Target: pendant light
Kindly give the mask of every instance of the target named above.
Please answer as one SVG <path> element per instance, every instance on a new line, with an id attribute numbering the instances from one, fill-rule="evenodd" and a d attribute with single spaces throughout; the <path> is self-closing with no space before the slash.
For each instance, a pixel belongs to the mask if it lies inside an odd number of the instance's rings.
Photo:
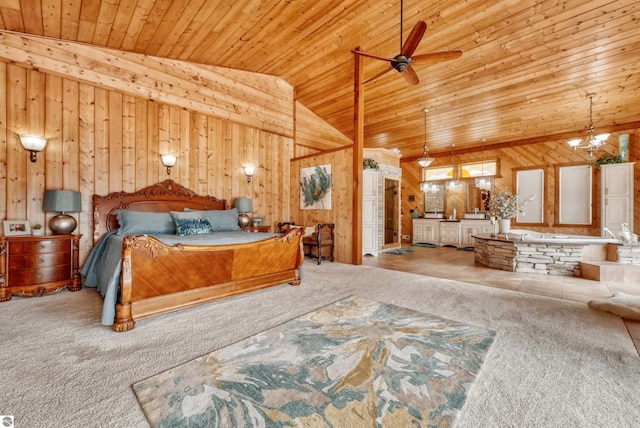
<path id="1" fill-rule="evenodd" d="M 475 179 L 475 183 L 476 187 L 482 190 L 489 190 L 490 186 L 490 179 L 484 176 L 484 144 L 486 140 L 484 137 L 481 141 L 482 142 L 481 163 L 481 177 L 479 177 Z"/>
<path id="2" fill-rule="evenodd" d="M 578 149 L 583 149 L 587 150 L 590 157 L 594 155 L 603 146 L 610 135 L 609 133 L 605 133 L 597 135 L 594 135 L 595 131 L 592 118 L 592 100 L 596 93 L 591 93 L 587 94 L 590 103 L 589 112 L 589 123 L 587 129 L 587 136 L 584 142 L 581 138 L 569 140 L 567 143 L 571 146 L 574 151 Z"/>
<path id="3" fill-rule="evenodd" d="M 451 160 L 452 168 L 451 172 L 452 176 L 452 180 L 448 183 L 447 187 L 451 190 L 455 190 L 458 186 L 458 181 L 455 176 L 454 152 L 454 150 L 455 144 L 451 144 Z"/>
<path id="4" fill-rule="evenodd" d="M 429 166 L 433 161 L 435 159 L 428 156 L 427 137 L 427 113 L 430 109 L 426 108 L 423 110 L 424 114 L 424 137 L 423 156 L 417 160 L 417 164 L 418 163 L 420 167 L 425 168 Z"/>

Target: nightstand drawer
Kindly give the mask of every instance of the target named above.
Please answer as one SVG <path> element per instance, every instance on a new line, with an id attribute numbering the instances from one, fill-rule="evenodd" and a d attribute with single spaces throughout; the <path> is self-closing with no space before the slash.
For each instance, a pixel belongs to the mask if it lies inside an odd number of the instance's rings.
<path id="1" fill-rule="evenodd" d="M 70 252 L 70 240 L 34 240 L 30 241 L 25 241 L 11 242 L 10 245 L 12 255 L 23 254 L 34 254 L 58 252 Z"/>
<path id="2" fill-rule="evenodd" d="M 9 258 L 9 269 L 38 269 L 41 267 L 50 267 L 62 265 L 70 265 L 71 256 L 70 252 L 56 252 L 54 253 L 31 254 L 15 255 L 11 255 Z"/>
<path id="3" fill-rule="evenodd" d="M 81 235 L 67 234 L 69 235 L 35 236 L 0 236 L 0 248 L 5 250 L 0 252 L 0 282 L 4 282 L 0 288 L 0 302 L 10 301 L 13 294 L 23 297 L 37 297 L 57 292 L 65 287 L 70 291 L 76 291 L 82 288 L 79 266 L 79 243 Z"/>
<path id="4" fill-rule="evenodd" d="M 71 278 L 71 265 L 62 265 L 54 267 L 37 269 L 21 269 L 10 271 L 9 284 L 12 287 L 24 285 L 39 284 L 68 280 Z"/>

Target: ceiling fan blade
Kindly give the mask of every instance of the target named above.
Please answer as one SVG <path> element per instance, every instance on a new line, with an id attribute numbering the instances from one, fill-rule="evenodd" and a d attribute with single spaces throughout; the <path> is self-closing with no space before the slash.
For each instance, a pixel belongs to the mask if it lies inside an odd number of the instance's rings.
<path id="1" fill-rule="evenodd" d="M 422 21 L 418 21 L 412 30 L 409 36 L 402 47 L 400 55 L 410 57 L 418 46 L 427 28 L 426 23 Z"/>
<path id="2" fill-rule="evenodd" d="M 392 68 L 391 66 L 386 69 L 370 78 L 364 81 L 364 84 L 368 83 L 377 79 L 391 70 L 393 70 L 393 66 Z"/>
<path id="3" fill-rule="evenodd" d="M 391 60 L 391 59 L 378 56 L 370 54 L 360 51 L 356 51 L 352 50 L 351 52 L 355 54 L 371 58 L 381 60 L 388 62 L 392 61 Z"/>
<path id="4" fill-rule="evenodd" d="M 410 85 L 416 85 L 419 83 L 419 79 L 416 73 L 412 67 L 408 66 L 401 74 L 403 74 L 405 78 Z"/>
<path id="5" fill-rule="evenodd" d="M 419 62 L 422 64 L 429 63 L 433 64 L 434 63 L 442 62 L 459 58 L 463 52 L 462 50 L 452 50 L 450 51 L 434 52 L 426 54 L 412 56 L 412 62 Z"/>

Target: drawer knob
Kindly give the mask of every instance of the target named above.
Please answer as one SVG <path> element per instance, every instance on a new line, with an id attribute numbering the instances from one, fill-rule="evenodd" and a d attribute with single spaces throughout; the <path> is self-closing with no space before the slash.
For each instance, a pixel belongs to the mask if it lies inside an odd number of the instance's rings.
<path id="1" fill-rule="evenodd" d="M 41 258 L 40 257 L 37 261 L 39 264 L 40 262 L 40 264 L 45 262 L 45 260 Z"/>
<path id="2" fill-rule="evenodd" d="M 39 249 L 43 249 L 46 247 L 42 244 L 40 244 L 36 247 Z"/>
<path id="3" fill-rule="evenodd" d="M 39 273 L 36 275 L 37 279 L 41 279 L 45 276 L 41 273 Z"/>

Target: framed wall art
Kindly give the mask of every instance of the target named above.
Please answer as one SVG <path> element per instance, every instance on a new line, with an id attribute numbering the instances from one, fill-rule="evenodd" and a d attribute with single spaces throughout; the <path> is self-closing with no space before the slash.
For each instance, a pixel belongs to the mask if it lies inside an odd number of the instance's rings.
<path id="1" fill-rule="evenodd" d="M 331 164 L 312 167 L 301 168 L 300 175 L 300 184 L 301 188 L 300 203 L 300 209 L 331 210 L 331 191 L 332 185 Z"/>

